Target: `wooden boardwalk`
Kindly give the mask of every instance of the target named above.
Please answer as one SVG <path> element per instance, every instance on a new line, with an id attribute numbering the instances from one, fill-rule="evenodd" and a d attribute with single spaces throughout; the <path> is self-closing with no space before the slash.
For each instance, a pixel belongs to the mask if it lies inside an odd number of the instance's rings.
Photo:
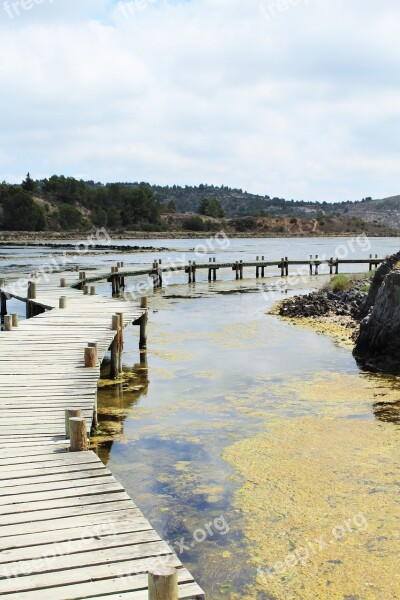
<path id="1" fill-rule="evenodd" d="M 174 264 L 163 264 L 156 260 L 151 267 L 134 267 L 122 266 L 116 271 L 101 269 L 89 270 L 81 274 L 82 278 L 77 277 L 72 285 L 76 287 L 104 280 L 112 281 L 117 293 L 123 286 L 121 280 L 131 277 L 150 276 L 154 278 L 156 287 L 161 287 L 158 282 L 162 282 L 163 274 L 183 272 L 187 274 L 189 283 L 195 282 L 197 271 L 208 271 L 208 281 L 216 280 L 218 270 L 225 270 L 234 271 L 237 279 L 244 279 L 244 269 L 252 269 L 256 278 L 265 277 L 267 268 L 275 268 L 279 271 L 273 275 L 278 274 L 283 277 L 289 276 L 290 267 L 305 267 L 310 275 L 319 274 L 319 266 L 328 266 L 330 274 L 338 273 L 340 265 L 364 265 L 370 271 L 377 268 L 384 260 L 372 255 L 368 258 L 364 259 L 328 259 L 316 256 L 300 260 L 290 260 L 286 257 L 279 260 L 268 261 L 263 257 L 258 257 L 253 261 L 218 262 L 210 258 L 209 262 L 201 263 L 194 261 L 178 261 Z M 290 272 L 296 275 L 296 271 Z M 297 270 L 297 274 L 302 273 Z"/>
<path id="2" fill-rule="evenodd" d="M 167 566 L 178 567 L 179 598 L 202 599 L 204 594 L 174 553 L 152 528 L 121 485 L 92 451 L 70 453 L 65 438 L 64 412 L 66 408 L 81 408 L 89 433 L 96 402 L 100 364 L 116 334 L 111 327 L 112 314 L 123 313 L 125 326 L 141 317 L 143 310 L 135 303 L 88 295 L 70 287 L 61 288 L 58 274 L 38 283 L 35 304 L 51 310 L 21 323 L 18 328 L 0 335 L 0 600 L 11 598 L 25 600 L 73 600 L 94 598 L 148 600 L 147 571 Z M 98 365 L 94 368 L 84 368 L 84 349 L 89 342 L 98 343 Z M 3 286 L 0 291 L 26 301 L 26 292 Z M 58 309 L 60 296 L 67 296 L 67 309 Z M 76 282 L 77 273 L 65 274 L 69 285 Z"/>

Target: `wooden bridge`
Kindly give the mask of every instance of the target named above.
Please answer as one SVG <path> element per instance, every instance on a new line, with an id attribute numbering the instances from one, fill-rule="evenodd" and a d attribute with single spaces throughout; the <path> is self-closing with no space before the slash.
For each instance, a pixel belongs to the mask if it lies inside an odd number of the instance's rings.
<path id="1" fill-rule="evenodd" d="M 251 269 L 257 279 L 266 277 L 267 267 L 276 269 L 273 274 L 283 277 L 288 277 L 290 273 L 296 275 L 295 271 L 290 271 L 290 267 L 305 267 L 310 275 L 318 275 L 320 266 L 325 265 L 329 268 L 329 274 L 338 274 L 340 265 L 365 265 L 369 271 L 376 269 L 385 259 L 379 259 L 377 255 L 364 259 L 343 259 L 333 258 L 325 259 L 316 255 L 304 260 L 290 260 L 286 256 L 277 261 L 267 261 L 264 256 L 259 256 L 253 261 L 216 262 L 215 258 L 205 263 L 198 263 L 194 261 L 178 261 L 174 264 L 163 265 L 161 260 L 154 261 L 151 267 L 133 268 L 124 266 L 124 262 L 120 262 L 109 270 L 103 270 L 83 271 L 79 272 L 76 280 L 71 282 L 72 287 L 83 289 L 85 294 L 90 294 L 90 283 L 106 280 L 112 284 L 112 295 L 118 296 L 125 287 L 127 277 L 151 277 L 155 288 L 163 287 L 163 275 L 181 272 L 187 274 L 188 283 L 195 283 L 198 271 L 208 271 L 208 282 L 217 281 L 217 272 L 224 269 L 234 272 L 235 280 L 244 279 L 244 269 Z"/>
<path id="2" fill-rule="evenodd" d="M 97 598 L 113 600 L 119 598 L 135 600 L 203 599 L 205 595 L 175 554 L 153 529 L 121 485 L 93 452 L 87 450 L 88 434 L 96 417 L 97 389 L 101 362 L 111 346 L 116 375 L 121 368 L 121 352 L 124 327 L 131 323 L 141 326 L 141 346 L 145 345 L 146 305 L 101 297 L 92 288 L 86 296 L 71 286 L 76 284 L 76 273 L 69 273 L 60 280 L 58 275 L 16 286 L 0 283 L 2 315 L 5 329 L 0 335 L 0 599 L 16 598 L 23 600 L 71 600 Z M 19 323 L 17 315 L 7 315 L 7 300 L 10 296 L 26 302 L 28 320 Z M 66 441 L 66 430 L 71 439 Z"/>

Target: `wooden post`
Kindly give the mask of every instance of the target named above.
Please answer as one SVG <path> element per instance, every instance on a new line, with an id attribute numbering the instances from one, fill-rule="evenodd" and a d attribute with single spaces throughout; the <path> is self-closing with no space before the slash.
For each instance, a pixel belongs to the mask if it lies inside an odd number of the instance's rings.
<path id="1" fill-rule="evenodd" d="M 86 346 L 84 353 L 84 358 L 85 368 L 95 368 L 97 365 L 97 352 L 95 347 Z"/>
<path id="2" fill-rule="evenodd" d="M 148 573 L 148 600 L 178 600 L 178 579 L 177 570 L 174 568 L 159 568 L 161 569 L 154 570 Z"/>
<path id="3" fill-rule="evenodd" d="M 288 257 L 285 257 L 285 275 L 288 276 L 289 274 L 289 264 Z"/>
<path id="4" fill-rule="evenodd" d="M 239 267 L 240 271 L 240 278 L 242 281 L 243 277 L 243 260 L 241 260 L 240 263 Z"/>
<path id="5" fill-rule="evenodd" d="M 63 296 L 59 298 L 59 308 L 62 309 L 66 309 L 67 305 L 67 297 L 65 296 Z"/>
<path id="6" fill-rule="evenodd" d="M 111 358 L 110 375 L 110 379 L 116 379 L 119 373 L 119 363 L 120 341 L 119 331 L 120 325 L 120 315 L 116 314 L 112 316 L 112 324 L 111 329 L 116 332 L 117 332 L 111 344 Z"/>
<path id="7" fill-rule="evenodd" d="M 196 263 L 194 260 L 192 263 L 192 279 L 193 283 L 196 283 Z"/>
<path id="8" fill-rule="evenodd" d="M 336 266 L 335 270 L 335 274 L 338 274 L 339 272 L 339 259 L 336 259 L 336 263 L 335 268 Z"/>
<path id="9" fill-rule="evenodd" d="M 147 349 L 147 335 L 146 331 L 148 319 L 148 297 L 141 297 L 141 308 L 147 311 L 141 316 L 140 321 L 140 330 L 139 349 Z"/>
<path id="10" fill-rule="evenodd" d="M 240 279 L 239 278 L 239 263 L 240 262 L 236 261 L 235 266 L 236 280 Z"/>
<path id="11" fill-rule="evenodd" d="M 97 395 L 96 393 L 95 399 L 92 418 L 92 429 L 97 429 L 98 425 L 98 420 L 97 399 Z M 90 348 L 94 349 L 96 358 L 95 366 L 97 365 L 98 357 L 98 343 L 94 342 L 92 343 L 88 343 L 88 348 Z"/>
<path id="12" fill-rule="evenodd" d="M 71 408 L 65 410 L 65 438 L 68 439 L 70 438 L 69 419 L 73 417 L 82 417 L 82 410 L 79 408 Z"/>
<path id="13" fill-rule="evenodd" d="M 208 270 L 208 281 L 211 282 L 212 278 L 212 270 L 210 267 Z M 210 259 L 209 257 L 209 263 L 213 262 L 212 261 L 211 257 Z"/>
<path id="14" fill-rule="evenodd" d="M 65 278 L 61 278 L 63 279 L 60 279 L 60 287 L 64 288 L 67 287 L 67 283 Z"/>
<path id="15" fill-rule="evenodd" d="M 313 263 L 313 259 L 311 254 L 310 257 L 310 261 L 309 272 L 311 276 L 313 273 L 313 269 L 312 267 Z"/>
<path id="16" fill-rule="evenodd" d="M 259 267 L 260 266 L 256 265 L 256 278 L 259 278 Z M 259 260 L 259 256 L 256 257 L 256 262 L 260 261 Z"/>
<path id="17" fill-rule="evenodd" d="M 261 277 L 264 278 L 265 276 L 265 268 L 266 267 L 262 266 L 261 271 Z M 264 263 L 265 258 L 266 257 L 262 256 L 262 260 Z"/>
<path id="18" fill-rule="evenodd" d="M 12 316 L 10 315 L 5 315 L 4 318 L 4 331 L 6 331 L 8 332 L 12 330 Z"/>
<path id="19" fill-rule="evenodd" d="M 119 315 L 119 329 L 118 334 L 119 342 L 118 363 L 118 371 L 120 375 L 123 371 L 123 367 L 122 360 L 124 340 L 124 313 L 117 313 L 118 317 Z"/>
<path id="20" fill-rule="evenodd" d="M 28 286 L 28 299 L 36 299 L 37 293 L 37 291 L 36 282 L 32 281 L 29 281 Z"/>
<path id="21" fill-rule="evenodd" d="M 83 293 L 84 295 L 88 295 L 89 293 L 89 287 L 88 285 L 84 285 L 83 288 Z"/>
<path id="22" fill-rule="evenodd" d="M 12 327 L 18 328 L 19 326 L 19 317 L 17 313 L 14 313 L 11 315 L 12 319 Z"/>
<path id="23" fill-rule="evenodd" d="M 284 259 L 282 256 L 280 264 L 281 273 L 281 277 L 285 276 L 284 275 Z"/>
<path id="24" fill-rule="evenodd" d="M 187 271 L 188 273 L 188 283 L 191 284 L 192 282 L 192 264 L 190 260 L 188 263 Z"/>
<path id="25" fill-rule="evenodd" d="M 316 263 L 315 261 L 315 274 L 318 275 L 318 269 L 319 265 L 317 261 Z M 316 261 L 318 260 L 318 255 L 315 256 Z"/>
<path id="26" fill-rule="evenodd" d="M 4 317 L 7 313 L 7 296 L 2 291 L 1 293 L 1 317 Z"/>
<path id="27" fill-rule="evenodd" d="M 90 295 L 94 296 L 95 294 L 96 296 L 96 288 L 95 286 L 91 286 L 90 289 Z"/>
<path id="28" fill-rule="evenodd" d="M 73 417 L 69 419 L 70 448 L 70 452 L 79 452 L 88 450 L 88 443 L 86 425 L 86 420 L 82 417 Z"/>
<path id="29" fill-rule="evenodd" d="M 332 275 L 333 271 L 333 258 L 331 257 L 328 264 L 329 264 L 330 271 L 330 275 Z"/>

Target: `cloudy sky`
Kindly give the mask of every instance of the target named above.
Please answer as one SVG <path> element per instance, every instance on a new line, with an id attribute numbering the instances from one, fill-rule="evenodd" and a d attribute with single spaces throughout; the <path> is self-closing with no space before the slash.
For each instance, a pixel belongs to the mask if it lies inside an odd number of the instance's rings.
<path id="1" fill-rule="evenodd" d="M 57 173 L 102 181 L 147 181 L 160 184 L 223 184 L 261 194 L 298 199 L 337 201 L 400 194 L 400 0 L 134 0 L 130 2 L 99 0 L 0 0 L 0 179 L 18 183 L 28 170 L 37 179 Z"/>

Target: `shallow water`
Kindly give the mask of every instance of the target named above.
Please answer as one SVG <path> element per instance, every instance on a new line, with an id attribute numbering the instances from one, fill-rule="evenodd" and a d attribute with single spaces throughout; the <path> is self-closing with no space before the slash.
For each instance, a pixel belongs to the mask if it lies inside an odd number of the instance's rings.
<path id="1" fill-rule="evenodd" d="M 104 380 L 98 397 L 103 436 L 93 439 L 97 451 L 162 536 L 169 541 L 211 599 L 337 599 L 349 600 L 398 598 L 397 556 L 399 551 L 398 440 L 400 418 L 399 379 L 361 373 L 350 352 L 327 337 L 294 326 L 267 313 L 275 301 L 288 294 L 305 292 L 320 284 L 323 278 L 312 278 L 295 289 L 279 290 L 275 280 L 232 282 L 232 273 L 224 272 L 215 284 L 182 285 L 182 273 L 171 280 L 171 286 L 151 297 L 147 354 L 138 354 L 138 330 L 133 327 L 125 332 L 124 364 L 128 380 L 113 386 Z M 346 243 L 342 240 L 233 240 L 231 249 L 218 252 L 221 259 L 251 258 L 263 252 L 269 257 L 332 253 L 336 243 Z M 5 274 L 43 262 L 38 257 L 32 265 L 30 257 L 42 249 L 23 249 L 28 253 L 17 261 L 3 259 Z M 397 250 L 397 240 L 373 239 L 370 253 L 386 254 Z M 197 240 L 160 241 L 160 246 L 172 245 L 188 259 Z M 125 259 L 118 255 L 86 258 L 86 264 L 93 266 Z M 126 264 L 145 264 L 160 255 L 126 255 Z M 347 534 L 338 542 L 331 532 L 349 520 Z M 311 557 L 293 562 L 307 543 Z M 10 310 L 23 312 L 22 303 L 10 303 Z M 326 538 L 329 548 L 318 548 L 317 539 Z M 98 290 L 109 294 L 109 284 L 102 284 Z"/>
<path id="2" fill-rule="evenodd" d="M 400 547 L 390 530 L 399 508 L 392 477 L 383 470 L 379 479 L 380 493 L 392 507 L 386 523 L 376 505 L 368 502 L 371 460 L 381 461 L 380 443 L 393 444 L 393 470 L 398 469 L 395 441 L 399 412 L 397 401 L 400 391 L 398 379 L 361 374 L 350 352 L 336 345 L 330 338 L 295 327 L 267 314 L 277 294 L 238 293 L 245 283 L 231 284 L 236 293 L 229 296 L 213 292 L 228 288 L 221 284 L 197 284 L 192 298 L 185 298 L 187 286 L 174 287 L 176 298 L 169 298 L 170 292 L 161 292 L 150 300 L 149 345 L 147 355 L 148 373 L 138 366 L 137 331 L 130 332 L 125 341 L 125 367 L 133 370 L 137 389 L 113 401 L 109 390 L 100 393 L 101 422 L 105 430 L 114 417 L 110 401 L 127 419 L 111 422 L 110 430 L 117 440 L 98 445 L 99 454 L 123 484 L 161 535 L 183 550 L 180 556 L 211 598 L 395 598 L 395 553 Z M 375 536 L 360 545 L 361 532 L 347 538 L 345 550 L 338 543 L 332 554 L 318 554 L 311 567 L 291 571 L 287 582 L 263 577 L 263 569 L 285 558 L 305 537 L 321 535 L 364 510 L 386 540 L 382 547 Z M 341 501 L 327 502 L 330 468 L 337 470 L 343 461 L 343 452 L 353 455 L 357 444 L 358 462 L 364 454 L 369 457 L 364 472 L 350 459 L 339 481 L 334 481 Z M 379 595 L 369 595 L 362 582 L 364 562 L 372 580 L 384 564 L 388 580 L 380 578 Z M 343 584 L 343 568 L 351 563 L 351 551 L 357 553 L 357 576 Z M 207 526 L 220 516 L 230 529 L 224 536 L 213 528 L 200 543 Z M 315 461 L 296 472 L 297 458 L 302 452 L 315 454 Z M 360 481 L 356 486 L 345 483 L 357 466 Z M 379 549 L 367 560 L 367 547 L 373 540 Z M 290 489 L 295 473 L 297 490 Z M 327 457 L 325 443 L 331 444 Z"/>

